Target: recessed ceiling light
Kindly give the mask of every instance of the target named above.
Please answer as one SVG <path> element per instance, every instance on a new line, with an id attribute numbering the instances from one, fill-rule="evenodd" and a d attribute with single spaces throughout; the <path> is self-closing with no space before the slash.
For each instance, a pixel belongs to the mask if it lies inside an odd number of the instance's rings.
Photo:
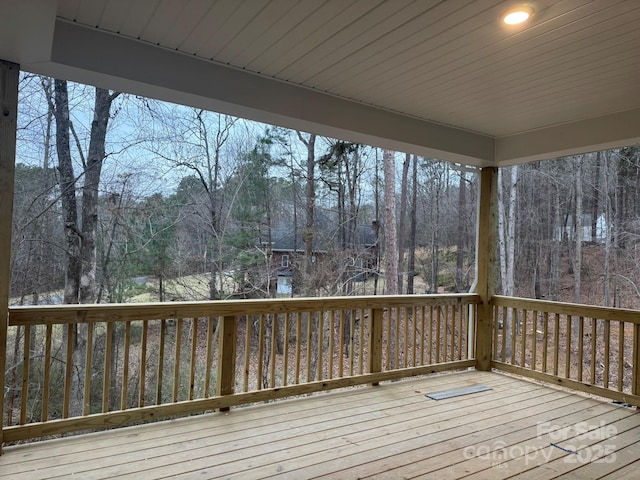
<path id="1" fill-rule="evenodd" d="M 534 11 L 532 7 L 525 5 L 522 6 L 514 7 L 503 14 L 501 18 L 504 23 L 508 25 L 518 25 L 523 23 L 529 19 L 533 15 Z"/>

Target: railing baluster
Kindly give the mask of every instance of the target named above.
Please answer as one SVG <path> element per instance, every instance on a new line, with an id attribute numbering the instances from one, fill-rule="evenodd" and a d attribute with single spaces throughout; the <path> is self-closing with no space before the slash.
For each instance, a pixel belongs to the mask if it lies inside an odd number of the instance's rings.
<path id="1" fill-rule="evenodd" d="M 388 307 L 385 311 L 386 338 L 385 368 L 387 370 L 391 370 L 392 360 L 392 350 L 391 346 L 392 342 L 392 326 L 391 311 Z"/>
<path id="2" fill-rule="evenodd" d="M 123 410 L 127 409 L 128 401 L 129 366 L 130 361 L 131 333 L 131 322 L 127 321 L 125 324 L 125 336 L 124 340 L 123 363 L 123 372 L 121 390 L 121 402 L 120 409 Z"/>
<path id="3" fill-rule="evenodd" d="M 520 331 L 521 333 L 521 357 L 520 366 L 525 368 L 526 364 L 527 338 L 527 320 L 528 312 L 525 308 L 522 311 L 522 319 Z"/>
<path id="4" fill-rule="evenodd" d="M 532 312 L 532 334 L 531 338 L 532 346 L 531 350 L 532 352 L 531 368 L 535 371 L 537 367 L 537 340 L 538 336 L 537 331 L 537 323 L 538 311 L 534 310 Z"/>
<path id="5" fill-rule="evenodd" d="M 323 367 L 324 357 L 323 353 L 324 335 L 325 311 L 319 311 L 318 314 L 318 343 L 317 347 L 318 351 L 317 372 L 316 380 L 323 380 Z"/>
<path id="6" fill-rule="evenodd" d="M 50 384 L 51 361 L 52 347 L 52 331 L 53 329 L 51 324 L 46 324 L 45 343 L 44 371 L 43 380 L 43 395 L 41 419 L 42 422 L 48 421 Z"/>
<path id="7" fill-rule="evenodd" d="M 511 348 L 510 361 L 512 365 L 515 364 L 517 339 L 518 321 L 518 310 L 514 308 L 511 308 L 511 314 L 510 329 L 509 329 L 511 337 L 510 342 L 511 340 Z"/>
<path id="8" fill-rule="evenodd" d="M 164 365 L 165 340 L 166 338 L 166 319 L 162 318 L 160 322 L 159 350 L 157 371 L 158 371 L 157 377 L 156 394 L 156 405 L 162 404 L 163 377 Z"/>
<path id="9" fill-rule="evenodd" d="M 300 380 L 301 360 L 301 340 L 302 334 L 301 330 L 302 322 L 301 315 L 302 315 L 299 311 L 296 315 L 296 334 L 295 357 L 296 361 L 295 370 L 295 384 L 299 384 Z"/>
<path id="10" fill-rule="evenodd" d="M 329 313 L 329 342 L 328 365 L 328 378 L 331 379 L 333 378 L 333 372 L 334 354 L 335 356 L 334 347 L 334 341 L 335 333 L 334 335 L 335 323 L 335 311 L 331 310 Z"/>
<path id="11" fill-rule="evenodd" d="M 632 376 L 632 380 L 631 391 L 633 395 L 640 395 L 640 324 L 634 322 L 633 329 L 633 348 L 632 369 L 633 367 Z"/>
<path id="12" fill-rule="evenodd" d="M 432 305 L 430 305 L 429 310 L 428 333 L 428 364 L 436 363 L 433 361 L 434 347 L 434 341 L 433 343 L 434 337 L 433 333 L 434 323 L 434 319 L 435 307 Z"/>
<path id="13" fill-rule="evenodd" d="M 355 310 L 351 309 L 350 312 L 350 320 L 349 343 L 349 375 L 353 377 L 354 371 L 354 349 L 355 327 Z"/>
<path id="14" fill-rule="evenodd" d="M 493 345 L 492 360 L 498 360 L 498 344 L 499 338 L 498 334 L 499 328 L 499 308 L 495 306 L 492 307 L 493 313 L 492 317 L 493 319 L 492 325 L 493 339 Z"/>
<path id="15" fill-rule="evenodd" d="M 604 363 L 603 384 L 604 388 L 609 388 L 609 377 L 610 355 L 610 321 L 605 319 L 604 332 L 604 337 L 605 347 L 603 363 Z"/>
<path id="16" fill-rule="evenodd" d="M 464 315 L 463 310 L 464 310 L 463 305 L 459 304 L 456 308 L 457 312 L 457 318 L 459 319 L 458 328 L 458 353 L 457 360 L 462 360 L 463 329 L 463 319 Z"/>
<path id="17" fill-rule="evenodd" d="M 448 319 L 448 323 L 450 336 L 449 343 L 449 352 L 448 361 L 454 361 L 457 359 L 456 354 L 456 341 L 457 315 L 457 310 L 455 305 L 451 305 L 447 307 L 449 311 Z M 490 348 L 489 353 L 490 357 L 492 353 Z M 492 332 L 489 337 L 492 338 Z"/>
<path id="18" fill-rule="evenodd" d="M 262 380 L 263 376 L 263 367 L 265 332 L 265 325 L 264 314 L 259 314 L 259 325 L 258 348 L 258 356 L 257 377 L 256 379 L 257 383 L 256 390 L 261 390 L 263 384 Z"/>
<path id="19" fill-rule="evenodd" d="M 583 363 L 584 359 L 583 357 L 584 345 L 583 347 L 584 341 L 584 317 L 580 316 L 578 319 L 578 337 L 577 342 L 578 340 L 578 362 L 577 377 L 578 381 L 583 381 Z"/>
<path id="20" fill-rule="evenodd" d="M 403 335 L 403 355 L 402 364 L 403 368 L 406 368 L 408 364 L 408 350 L 409 316 L 410 318 L 409 312 L 407 308 L 401 308 L 401 318 L 403 318 L 403 326 L 404 330 Z"/>
<path id="21" fill-rule="evenodd" d="M 448 312 L 448 323 L 447 323 L 450 327 L 451 331 L 450 332 L 450 344 L 449 361 L 453 361 L 456 359 L 455 348 L 455 344 L 456 322 L 457 324 L 456 317 L 456 306 L 447 306 Z"/>
<path id="22" fill-rule="evenodd" d="M 66 325 L 67 327 L 67 334 L 66 357 L 65 374 L 64 393 L 62 418 L 68 418 L 69 414 L 71 390 L 71 379 L 73 367 L 73 351 L 75 324 L 70 323 Z"/>
<path id="23" fill-rule="evenodd" d="M 276 355 L 278 339 L 277 337 L 278 327 L 278 318 L 277 313 L 269 314 L 271 318 L 271 346 L 270 357 L 270 365 L 269 382 L 270 388 L 274 388 L 276 384 L 275 378 L 276 376 Z"/>
<path id="24" fill-rule="evenodd" d="M 400 368 L 400 309 L 395 307 L 388 309 L 393 320 L 394 331 L 393 360 L 393 369 Z"/>
<path id="25" fill-rule="evenodd" d="M 435 355 L 435 363 L 439 363 L 441 360 L 441 306 L 437 305 L 436 308 L 436 342 L 435 346 L 436 350 Z"/>
<path id="26" fill-rule="evenodd" d="M 560 326 L 560 315 L 554 312 L 554 362 L 553 371 L 555 376 L 558 376 L 559 366 L 559 348 Z"/>
<path id="27" fill-rule="evenodd" d="M 619 340 L 618 353 L 618 391 L 622 392 L 623 388 L 624 366 L 625 333 L 625 326 L 624 322 L 618 322 L 619 328 L 618 336 Z"/>
<path id="28" fill-rule="evenodd" d="M 417 334 L 419 329 L 418 326 L 419 319 L 421 316 L 420 307 L 412 307 L 413 318 L 413 323 L 412 327 L 413 335 L 412 341 L 413 345 L 412 354 L 412 366 L 415 367 L 418 365 L 417 355 L 418 351 L 418 336 Z"/>
<path id="29" fill-rule="evenodd" d="M 245 318 L 245 336 L 244 359 L 243 382 L 243 391 L 245 392 L 249 391 L 250 363 L 251 360 L 252 346 L 251 340 L 252 336 L 252 323 L 251 317 L 247 315 Z"/>
<path id="30" fill-rule="evenodd" d="M 566 319 L 565 326 L 566 324 L 566 342 L 565 365 L 565 378 L 571 378 L 571 364 L 572 342 L 573 315 L 565 315 Z"/>
<path id="31" fill-rule="evenodd" d="M 20 418 L 19 422 L 23 426 L 26 422 L 27 405 L 29 392 L 29 379 L 30 353 L 31 325 L 27 324 L 24 328 L 23 355 L 22 381 L 21 390 L 21 399 Z"/>
<path id="32" fill-rule="evenodd" d="M 506 348 L 507 342 L 510 342 L 506 335 L 507 329 L 507 307 L 502 307 L 502 330 L 501 339 L 502 337 L 501 346 L 501 361 L 506 363 Z"/>
<path id="33" fill-rule="evenodd" d="M 369 373 L 377 373 L 382 371 L 382 343 L 383 329 L 384 313 L 383 309 L 375 308 L 370 310 L 369 350 Z M 377 381 L 374 385 L 378 385 Z"/>
<path id="34" fill-rule="evenodd" d="M 283 386 L 288 386 L 288 365 L 289 355 L 290 317 L 290 313 L 284 313 L 284 330 L 283 353 Z"/>
<path id="35" fill-rule="evenodd" d="M 207 324 L 206 351 L 205 379 L 203 397 L 204 398 L 209 398 L 210 394 L 211 378 L 212 365 L 213 361 L 214 339 L 215 331 L 214 326 L 218 323 L 219 319 L 216 317 L 206 316 Z M 250 326 L 250 322 L 247 316 L 246 323 L 248 329 Z M 245 383 L 245 391 L 248 390 Z M 249 331 L 247 331 L 247 335 L 249 336 Z"/>
<path id="36" fill-rule="evenodd" d="M 365 309 L 359 309 L 359 318 L 360 318 L 358 331 L 359 333 L 359 346 L 358 350 L 359 356 L 358 368 L 358 372 L 361 376 L 364 372 L 364 347 L 365 313 Z"/>
<path id="37" fill-rule="evenodd" d="M 190 365 L 189 388 L 189 392 L 188 399 L 193 401 L 195 392 L 196 373 L 197 361 L 197 351 L 198 333 L 198 329 L 199 317 L 191 317 L 192 326 L 191 331 L 191 352 Z"/>
<path id="38" fill-rule="evenodd" d="M 83 403 L 82 414 L 86 416 L 90 414 L 90 396 L 91 390 L 92 368 L 92 359 L 94 339 L 95 324 L 91 322 L 87 324 L 87 344 L 84 370 L 85 368 L 84 382 Z M 77 328 L 81 328 L 79 324 Z"/>
<path id="39" fill-rule="evenodd" d="M 419 307 L 421 320 L 420 351 L 420 366 L 425 364 L 424 360 L 425 350 L 425 342 L 427 337 L 425 329 L 425 325 L 426 307 L 423 306 Z"/>
<path id="40" fill-rule="evenodd" d="M 549 313 L 545 311 L 543 314 L 543 352 L 542 367 L 542 371 L 546 373 L 547 371 L 548 346 L 548 329 Z"/>
<path id="41" fill-rule="evenodd" d="M 145 404 L 146 380 L 147 352 L 148 323 L 148 320 L 144 320 L 142 324 L 141 344 L 140 351 L 140 358 L 139 362 L 140 366 L 139 377 L 139 385 L 138 406 L 142 408 Z"/>
<path id="42" fill-rule="evenodd" d="M 111 382 L 111 367 L 114 323 L 108 321 L 106 331 L 105 348 L 104 367 L 103 365 L 104 374 L 103 378 L 102 413 L 109 411 L 110 388 Z M 92 347 L 88 346 L 86 347 L 90 348 Z"/>
<path id="43" fill-rule="evenodd" d="M 447 341 L 449 319 L 448 316 L 449 311 L 448 310 L 448 305 L 444 305 L 441 309 L 443 310 L 442 315 L 442 322 L 441 324 L 443 332 L 442 351 L 441 349 L 442 357 L 442 361 L 445 362 L 447 361 L 448 345 L 448 339 Z"/>
<path id="44" fill-rule="evenodd" d="M 597 318 L 592 318 L 591 323 L 591 353 L 590 376 L 590 380 L 591 384 L 596 385 L 596 357 L 597 359 L 596 350 L 597 322 Z"/>
<path id="45" fill-rule="evenodd" d="M 311 363 L 312 355 L 312 342 L 314 326 L 314 322 L 313 318 L 316 312 L 306 312 L 307 323 L 307 327 L 306 331 L 307 335 L 306 342 L 306 382 L 312 381 L 312 361 Z"/>
<path id="46" fill-rule="evenodd" d="M 183 319 L 178 317 L 176 324 L 175 330 L 174 347 L 174 372 L 173 385 L 172 400 L 174 403 L 178 401 L 179 395 L 180 375 L 181 353 L 181 345 L 183 325 Z"/>

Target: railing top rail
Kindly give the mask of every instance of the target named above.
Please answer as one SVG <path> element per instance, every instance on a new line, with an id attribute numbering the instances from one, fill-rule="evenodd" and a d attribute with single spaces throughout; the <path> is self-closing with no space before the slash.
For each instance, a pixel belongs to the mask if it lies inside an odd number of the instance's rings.
<path id="1" fill-rule="evenodd" d="M 126 304 L 110 304 L 35 306 L 9 307 L 9 326 L 44 324 L 55 324 L 149 320 L 168 318 L 184 318 L 247 315 L 270 313 L 289 313 L 322 310 L 338 310 L 401 307 L 410 307 L 465 304 L 478 304 L 481 298 L 476 294 L 459 293 L 455 294 L 421 295 L 328 297 L 312 298 L 276 299 L 236 300 Z"/>
<path id="2" fill-rule="evenodd" d="M 568 315 L 579 316 L 590 318 L 614 321 L 619 321 L 640 324 L 640 311 L 631 309 L 627 309 L 586 305 L 544 300 L 496 295 L 491 298 L 491 305 L 502 307 L 509 307 Z"/>

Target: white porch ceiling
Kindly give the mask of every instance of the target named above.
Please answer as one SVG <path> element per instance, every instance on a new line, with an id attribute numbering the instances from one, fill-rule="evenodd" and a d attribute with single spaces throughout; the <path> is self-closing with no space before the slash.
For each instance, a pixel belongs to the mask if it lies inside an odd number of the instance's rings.
<path id="1" fill-rule="evenodd" d="M 525 2 L 536 10 L 532 21 L 521 28 L 507 28 L 499 23 L 500 14 L 517 2 L 497 0 L 95 0 L 0 0 L 0 14 L 11 27 L 0 32 L 0 58 L 21 64 L 25 70 L 108 87 L 361 142 L 480 166 L 509 164 L 638 143 L 640 139 L 640 0 L 538 0 Z"/>

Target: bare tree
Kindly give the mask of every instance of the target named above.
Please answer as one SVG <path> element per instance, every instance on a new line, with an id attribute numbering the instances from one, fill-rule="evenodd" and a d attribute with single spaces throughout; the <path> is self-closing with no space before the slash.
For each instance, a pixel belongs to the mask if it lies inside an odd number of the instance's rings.
<path id="1" fill-rule="evenodd" d="M 573 158 L 574 168 L 575 190 L 575 255 L 573 264 L 574 266 L 574 301 L 579 304 L 581 300 L 582 262 L 583 224 L 583 184 L 582 180 L 583 172 L 583 156 L 578 156 Z"/>
<path id="2" fill-rule="evenodd" d="M 408 178 L 408 174 L 411 158 L 410 154 L 405 154 L 405 158 L 403 163 L 401 185 L 400 209 L 399 213 L 398 240 L 398 293 L 402 295 L 403 275 L 405 271 L 404 264 L 405 254 L 405 250 L 407 242 L 406 235 L 406 222 Z"/>
<path id="3" fill-rule="evenodd" d="M 413 155 L 412 174 L 412 195 L 410 215 L 410 228 L 408 262 L 407 293 L 412 295 L 414 292 L 414 278 L 416 274 L 415 267 L 417 231 L 417 169 L 418 159 L 416 155 Z"/>
<path id="4" fill-rule="evenodd" d="M 500 261 L 500 268 L 502 287 L 502 291 L 504 295 L 513 296 L 515 289 L 515 233 L 516 213 L 517 191 L 516 187 L 518 176 L 518 166 L 512 166 L 510 170 L 505 192 L 505 187 L 503 184 L 503 169 L 499 169 L 498 174 L 498 238 Z M 505 332 L 503 338 L 511 338 L 513 330 L 513 320 L 510 308 L 504 326 Z M 506 356 L 511 355 L 510 342 L 506 342 Z M 505 196 L 508 200 L 505 203 Z"/>
<path id="5" fill-rule="evenodd" d="M 394 151 L 384 150 L 383 155 L 384 181 L 384 225 L 385 251 L 384 255 L 385 261 L 385 294 L 390 295 L 394 295 L 398 293 L 398 271 L 397 254 L 398 250 L 397 241 L 396 218 L 395 176 Z"/>
<path id="6" fill-rule="evenodd" d="M 316 196 L 315 187 L 315 168 L 316 164 L 315 151 L 316 134 L 309 134 L 306 138 L 299 130 L 297 133 L 299 139 L 305 146 L 307 150 L 306 165 L 306 179 L 305 212 L 306 215 L 305 226 L 302 237 L 305 247 L 305 252 L 303 262 L 303 273 L 302 277 L 303 285 L 303 291 L 305 295 L 312 295 L 312 284 L 311 280 L 313 263 L 312 264 L 313 255 L 315 211 L 315 200 Z"/>

